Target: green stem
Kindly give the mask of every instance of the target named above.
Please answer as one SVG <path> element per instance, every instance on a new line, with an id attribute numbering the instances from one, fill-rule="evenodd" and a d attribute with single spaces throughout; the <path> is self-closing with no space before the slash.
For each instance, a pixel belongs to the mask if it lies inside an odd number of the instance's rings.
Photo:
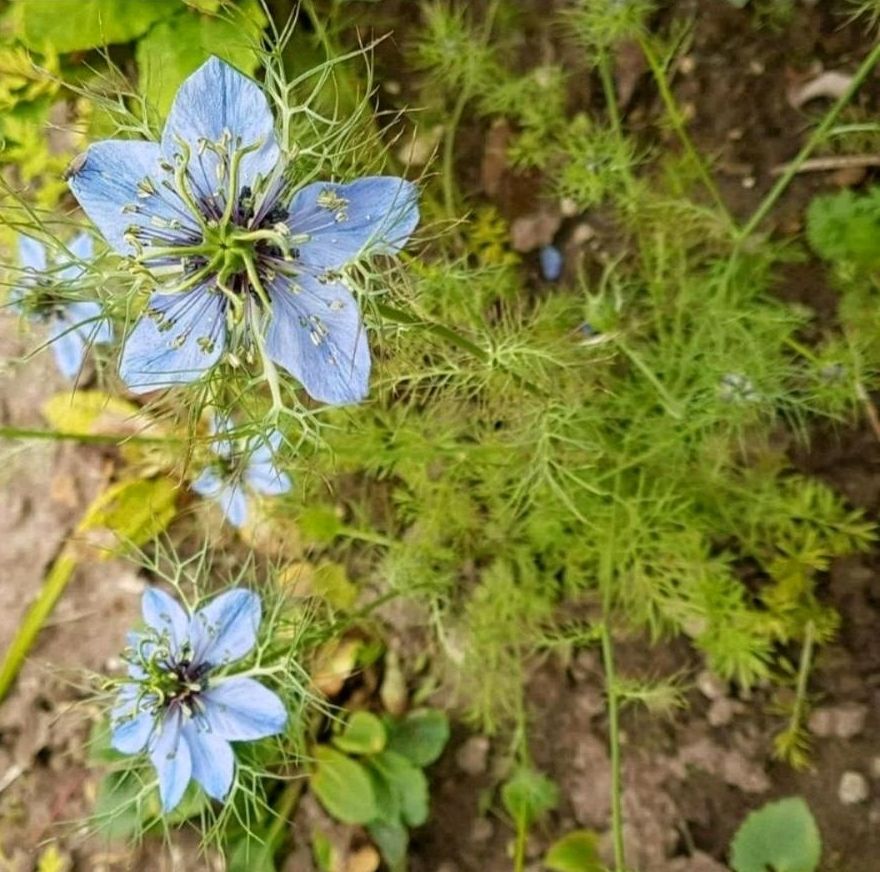
<path id="1" fill-rule="evenodd" d="M 799 732 L 801 728 L 806 702 L 808 681 L 812 663 L 815 638 L 814 625 L 812 621 L 808 621 L 805 628 L 804 640 L 800 660 L 796 688 L 796 697 L 791 717 L 790 726 L 792 733 Z"/>
<path id="2" fill-rule="evenodd" d="M 647 36 L 643 35 L 639 38 L 639 43 L 650 68 L 671 124 L 683 148 L 699 174 L 700 179 L 727 223 L 733 228 L 734 221 L 725 204 L 719 190 L 701 157 L 694 146 L 685 126 L 680 110 L 671 89 L 666 72 L 656 55 Z"/>
<path id="3" fill-rule="evenodd" d="M 637 353 L 626 345 L 622 340 L 618 339 L 616 343 L 620 349 L 640 371 L 656 390 L 663 406 L 672 417 L 679 419 L 683 417 L 678 404 L 647 365 Z"/>
<path id="4" fill-rule="evenodd" d="M 87 444 L 106 444 L 121 445 L 126 443 L 143 444 L 174 444 L 186 441 L 182 437 L 168 436 L 160 437 L 138 436 L 134 435 L 126 436 L 115 434 L 94 434 L 58 431 L 33 428 L 23 428 L 12 426 L 0 426 L 0 439 L 39 439 L 63 441 L 70 440 L 81 442 Z"/>
<path id="5" fill-rule="evenodd" d="M 626 872 L 623 833 L 621 766 L 619 726 L 619 702 L 617 694 L 613 646 L 607 614 L 601 625 L 601 643 L 604 677 L 608 712 L 611 777 L 611 800 L 612 830 L 615 872 Z"/>
<path id="6" fill-rule="evenodd" d="M 878 43 L 861 64 L 848 87 L 833 105 L 820 124 L 813 132 L 800 151 L 765 197 L 751 218 L 741 230 L 735 253 L 739 251 L 740 246 L 759 226 L 777 202 L 804 162 L 827 135 L 842 110 L 846 107 L 869 74 L 880 60 L 880 43 Z"/>
<path id="7" fill-rule="evenodd" d="M 523 872 L 525 865 L 525 858 L 527 838 L 527 828 L 525 820 L 521 817 L 516 820 L 516 834 L 514 852 L 514 872 Z"/>
<path id="8" fill-rule="evenodd" d="M 613 79 L 611 67 L 607 52 L 600 51 L 596 62 L 607 110 L 611 125 L 622 152 L 625 148 L 627 142 L 617 101 L 617 94 Z M 637 198 L 636 193 L 635 182 L 628 165 L 624 170 L 624 181 L 630 201 L 629 206 L 634 207 Z"/>
<path id="9" fill-rule="evenodd" d="M 275 817 L 267 833 L 266 844 L 274 854 L 280 850 L 284 836 L 284 831 L 297 805 L 305 785 L 305 778 L 300 777 L 288 783 L 281 794 L 275 809 Z"/>
<path id="10" fill-rule="evenodd" d="M 5 698 L 38 634 L 72 576 L 77 562 L 65 546 L 46 576 L 36 599 L 27 612 L 0 664 L 0 700 Z"/>
<path id="11" fill-rule="evenodd" d="M 383 303 L 375 303 L 376 310 L 382 317 L 399 324 L 409 326 L 417 326 L 452 344 L 475 357 L 483 363 L 489 366 L 492 362 L 492 357 L 488 352 L 470 340 L 444 325 L 436 322 L 425 321 L 417 316 Z M 539 396 L 543 393 L 535 384 L 516 373 L 508 370 L 508 374 L 515 380 L 517 384 L 529 392 Z"/>

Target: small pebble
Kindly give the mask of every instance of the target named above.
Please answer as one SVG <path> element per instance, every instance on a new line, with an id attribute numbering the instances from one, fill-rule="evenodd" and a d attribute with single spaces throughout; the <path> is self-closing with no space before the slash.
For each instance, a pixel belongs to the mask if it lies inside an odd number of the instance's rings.
<path id="1" fill-rule="evenodd" d="M 456 762 L 460 770 L 471 776 L 476 776 L 485 773 L 487 768 L 490 743 L 488 738 L 484 736 L 473 736 L 465 741 L 458 749 L 455 756 Z"/>
<path id="2" fill-rule="evenodd" d="M 553 245 L 545 245 L 540 250 L 539 256 L 541 271 L 544 279 L 548 281 L 557 281 L 561 275 L 564 263 L 563 255 L 559 249 Z"/>
<path id="3" fill-rule="evenodd" d="M 481 817 L 476 819 L 471 829 L 470 840 L 475 843 L 483 843 L 489 841 L 492 837 L 494 833 L 494 824 L 487 818 Z"/>
<path id="4" fill-rule="evenodd" d="M 869 795 L 869 788 L 867 780 L 864 776 L 857 772 L 853 771 L 847 771 L 842 775 L 838 790 L 838 795 L 840 802 L 846 805 L 854 805 L 865 801 Z"/>
<path id="5" fill-rule="evenodd" d="M 721 698 L 725 696 L 727 692 L 727 684 L 713 673 L 707 670 L 703 670 L 698 675 L 696 679 L 696 685 L 699 691 L 708 699 L 713 701 Z"/>
<path id="6" fill-rule="evenodd" d="M 857 703 L 846 703 L 841 705 L 816 708 L 811 714 L 808 722 L 809 728 L 814 735 L 824 738 L 833 737 L 844 739 L 850 739 L 862 733 L 864 729 L 868 712 L 867 706 Z"/>

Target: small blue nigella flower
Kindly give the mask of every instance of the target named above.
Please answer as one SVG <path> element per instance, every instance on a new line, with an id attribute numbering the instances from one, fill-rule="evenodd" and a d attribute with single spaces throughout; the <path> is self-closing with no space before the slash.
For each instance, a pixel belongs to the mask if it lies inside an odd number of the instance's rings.
<path id="1" fill-rule="evenodd" d="M 203 470 L 192 483 L 192 488 L 203 497 L 216 500 L 230 524 L 241 528 L 247 521 L 247 490 L 268 496 L 276 496 L 287 492 L 293 487 L 289 476 L 276 466 L 275 457 L 283 436 L 278 430 L 272 430 L 268 435 L 247 440 L 242 450 L 238 451 L 231 440 L 223 438 L 215 440 L 212 446 L 219 459 L 217 463 Z M 215 434 L 226 432 L 231 428 L 227 418 L 216 417 L 211 430 Z"/>
<path id="2" fill-rule="evenodd" d="M 156 770 L 163 810 L 169 812 L 178 805 L 191 778 L 198 782 L 209 796 L 220 800 L 228 794 L 234 777 L 234 754 L 230 742 L 254 740 L 282 733 L 288 718 L 284 705 L 277 695 L 249 676 L 220 674 L 227 665 L 244 657 L 255 647 L 262 606 L 256 593 L 236 588 L 218 596 L 190 615 L 172 597 L 153 587 L 143 594 L 142 609 L 146 630 L 130 633 L 125 658 L 128 663 L 128 680 L 122 685 L 111 718 L 111 745 L 123 754 L 136 754 L 146 750 Z"/>
<path id="3" fill-rule="evenodd" d="M 45 324 L 49 327 L 50 341 L 59 371 L 67 378 L 74 379 L 81 370 L 88 346 L 92 343 L 108 343 L 113 341 L 112 325 L 103 317 L 99 302 L 70 300 L 63 292 L 63 283 L 75 281 L 84 272 L 83 268 L 76 263 L 61 261 L 50 270 L 46 247 L 38 241 L 23 235 L 19 239 L 19 257 L 24 274 L 19 286 L 10 295 L 13 309 L 25 315 L 35 323 Z M 81 233 L 69 243 L 69 250 L 80 262 L 92 258 L 92 241 L 89 235 Z"/>
<path id="4" fill-rule="evenodd" d="M 267 99 L 256 83 L 217 58 L 211 58 L 182 84 L 175 98 L 160 142 L 111 140 L 96 143 L 74 161 L 66 176 L 78 201 L 115 250 L 170 278 L 151 298 L 145 312 L 127 338 L 120 365 L 121 376 L 132 390 L 142 392 L 197 380 L 228 354 L 230 361 L 260 360 L 277 408 L 281 403 L 276 364 L 291 373 L 314 399 L 335 405 L 363 400 L 368 388 L 370 354 L 355 299 L 343 281 L 342 269 L 364 254 L 399 253 L 418 223 L 417 192 L 411 183 L 395 177 L 367 177 L 345 184 L 317 181 L 293 190 L 275 133 L 273 117 Z"/>

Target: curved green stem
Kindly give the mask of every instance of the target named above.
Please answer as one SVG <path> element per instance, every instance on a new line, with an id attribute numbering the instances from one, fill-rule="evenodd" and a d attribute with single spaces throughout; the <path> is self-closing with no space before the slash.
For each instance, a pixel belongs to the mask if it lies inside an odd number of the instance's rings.
<path id="1" fill-rule="evenodd" d="M 841 112 L 847 105 L 873 69 L 880 61 L 880 43 L 878 43 L 863 61 L 846 90 L 840 96 L 808 139 L 796 157 L 788 165 L 786 170 L 767 194 L 755 212 L 740 232 L 736 251 L 738 252 L 741 245 L 757 228 L 767 216 L 784 192 L 807 158 L 825 138 Z"/>
<path id="2" fill-rule="evenodd" d="M 671 89 L 665 69 L 657 57 L 647 36 L 643 35 L 639 37 L 639 43 L 650 68 L 671 124 L 682 146 L 699 175 L 701 181 L 728 225 L 732 227 L 736 224 L 726 205 L 714 180 L 688 134 L 682 115 Z"/>

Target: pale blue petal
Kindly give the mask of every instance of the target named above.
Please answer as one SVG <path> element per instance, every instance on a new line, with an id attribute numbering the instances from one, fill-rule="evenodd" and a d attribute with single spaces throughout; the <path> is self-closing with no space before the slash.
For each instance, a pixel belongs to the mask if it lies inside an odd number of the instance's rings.
<path id="1" fill-rule="evenodd" d="M 286 473 L 278 469 L 273 461 L 255 463 L 251 461 L 245 473 L 245 479 L 248 485 L 256 492 L 267 496 L 274 496 L 289 492 L 292 487 L 292 481 Z"/>
<path id="2" fill-rule="evenodd" d="M 210 467 L 203 470 L 191 484 L 191 488 L 202 497 L 210 499 L 216 499 L 224 488 L 224 483 L 217 471 L 214 468 Z"/>
<path id="3" fill-rule="evenodd" d="M 141 393 L 194 381 L 219 361 L 225 348 L 226 330 L 222 297 L 205 286 L 177 295 L 153 294 L 147 308 L 126 340 L 120 363 L 120 375 L 131 391 Z"/>
<path id="4" fill-rule="evenodd" d="M 364 253 L 395 254 L 403 248 L 419 221 L 418 192 L 413 184 L 401 178 L 380 176 L 363 178 L 347 184 L 319 182 L 308 185 L 296 194 L 290 206 L 290 214 L 286 222 L 295 236 L 306 234 L 309 241 L 297 243 L 300 262 L 318 270 L 339 268 Z"/>
<path id="5" fill-rule="evenodd" d="M 234 755 L 229 743 L 209 730 L 200 728 L 198 721 L 192 719 L 183 726 L 183 734 L 190 751 L 192 766 L 192 778 L 201 785 L 208 796 L 219 800 L 225 798 L 231 788 L 234 772 Z"/>
<path id="6" fill-rule="evenodd" d="M 47 258 L 45 246 L 40 242 L 28 236 L 21 235 L 18 239 L 19 253 L 19 259 L 22 267 L 37 273 L 43 273 L 47 267 Z"/>
<path id="7" fill-rule="evenodd" d="M 167 713 L 150 747 L 150 757 L 159 777 L 159 787 L 163 811 L 170 812 L 177 806 L 183 796 L 192 774 L 192 760 L 189 746 L 182 734 L 182 712 L 177 708 Z"/>
<path id="8" fill-rule="evenodd" d="M 256 83 L 216 57 L 212 57 L 187 78 L 178 90 L 162 135 L 162 153 L 171 162 L 181 152 L 180 139 L 189 146 L 190 154 L 189 170 L 201 194 L 208 195 L 218 190 L 217 170 L 218 158 L 214 152 L 201 146 L 200 139 L 218 144 L 225 135 L 231 135 L 233 145 L 245 146 L 260 145 L 256 150 L 242 157 L 238 190 L 245 185 L 252 186 L 258 174 L 268 176 L 281 159 L 274 132 L 274 120 L 266 97 Z"/>
<path id="9" fill-rule="evenodd" d="M 194 660 L 199 663 L 209 663 L 213 666 L 224 665 L 239 659 L 251 651 L 255 645 L 257 632 L 261 619 L 261 603 L 258 595 L 245 589 L 233 589 L 217 596 L 197 611 L 193 617 L 190 630 L 194 649 Z"/>
<path id="10" fill-rule="evenodd" d="M 155 726 L 156 718 L 147 708 L 149 702 L 147 698 L 139 698 L 140 688 L 135 684 L 127 684 L 122 687 L 118 696 L 118 701 L 111 714 L 111 744 L 114 749 L 124 754 L 137 754 L 145 748 Z"/>
<path id="11" fill-rule="evenodd" d="M 367 339 L 354 297 L 340 282 L 322 282 L 313 276 L 301 275 L 293 279 L 279 278 L 271 284 L 269 291 L 273 306 L 272 317 L 266 334 L 266 347 L 270 357 L 300 381 L 308 394 L 315 399 L 329 404 L 340 405 L 358 402 L 367 396 L 371 363 Z"/>
<path id="12" fill-rule="evenodd" d="M 81 301 L 69 304 L 64 316 L 68 323 L 79 328 L 78 332 L 89 344 L 96 343 L 109 343 L 113 341 L 113 328 L 107 318 L 103 316 L 103 308 L 99 303 L 92 301 Z"/>
<path id="13" fill-rule="evenodd" d="M 93 255 L 93 246 L 91 236 L 85 233 L 79 233 L 67 246 L 70 252 L 77 261 L 90 261 Z M 73 262 L 57 271 L 57 276 L 61 279 L 67 281 L 73 281 L 83 274 L 84 268 L 79 262 Z M 65 254 L 64 259 L 69 260 Z"/>
<path id="14" fill-rule="evenodd" d="M 225 485 L 216 499 L 228 522 L 239 529 L 246 523 L 248 514 L 246 494 L 238 484 Z"/>
<path id="15" fill-rule="evenodd" d="M 277 734 L 283 731 L 287 720 L 287 713 L 282 702 L 278 696 L 253 679 L 245 677 L 233 677 L 211 687 L 200 696 L 205 706 L 204 716 L 212 730 L 219 736 L 231 741 L 253 740 Z"/>
<path id="16" fill-rule="evenodd" d="M 142 599 L 142 613 L 145 623 L 158 634 L 167 636 L 172 653 L 179 652 L 187 641 L 190 622 L 190 617 L 174 598 L 158 588 L 149 586 L 144 592 Z"/>
<path id="17" fill-rule="evenodd" d="M 107 140 L 93 144 L 82 157 L 83 164 L 69 179 L 70 188 L 83 209 L 115 251 L 125 255 L 136 254 L 134 247 L 123 238 L 129 227 L 135 226 L 153 229 L 153 219 L 164 221 L 179 220 L 185 230 L 193 231 L 196 225 L 194 221 L 168 191 L 162 187 L 161 180 L 168 174 L 159 166 L 160 150 L 158 143 L 143 141 Z M 149 178 L 156 193 L 148 197 L 138 197 L 138 184 Z M 123 212 L 124 207 L 136 205 L 140 211 L 136 213 Z"/>
<path id="18" fill-rule="evenodd" d="M 86 343 L 76 328 L 62 318 L 55 318 L 52 322 L 50 333 L 50 341 L 58 369 L 67 379 L 74 379 L 80 371 L 86 354 Z"/>
<path id="19" fill-rule="evenodd" d="M 211 416 L 211 434 L 220 438 L 215 439 L 212 443 L 212 448 L 219 456 L 227 458 L 232 455 L 234 448 L 231 438 L 221 438 L 231 433 L 234 429 L 234 424 L 228 415 L 217 412 Z"/>

